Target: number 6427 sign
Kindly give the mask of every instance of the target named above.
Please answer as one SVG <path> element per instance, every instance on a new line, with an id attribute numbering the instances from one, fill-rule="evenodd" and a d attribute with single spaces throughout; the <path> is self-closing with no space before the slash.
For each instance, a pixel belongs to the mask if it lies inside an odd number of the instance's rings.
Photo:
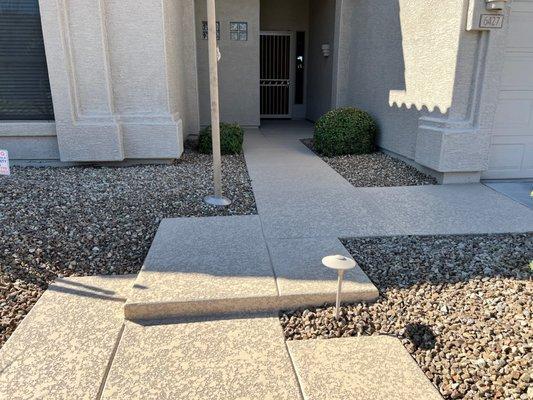
<path id="1" fill-rule="evenodd" d="M 483 14 L 482 16 L 481 14 L 480 24 L 480 28 L 491 29 L 498 29 L 503 27 L 504 16 L 502 15 L 493 15 Z"/>
<path id="2" fill-rule="evenodd" d="M 0 175 L 10 175 L 10 171 L 9 160 L 8 152 L 9 151 L 0 149 Z"/>

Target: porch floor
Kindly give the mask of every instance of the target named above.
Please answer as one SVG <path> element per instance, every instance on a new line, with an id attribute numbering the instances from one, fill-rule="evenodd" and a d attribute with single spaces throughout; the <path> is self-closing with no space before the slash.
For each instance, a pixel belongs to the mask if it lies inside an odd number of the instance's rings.
<path id="1" fill-rule="evenodd" d="M 96 292 L 86 298 L 110 301 L 109 310 L 102 302 L 94 313 L 82 314 L 80 307 L 92 307 L 91 303 L 74 307 L 77 298 L 86 299 L 77 290 L 70 290 L 68 300 L 47 293 L 1 351 L 0 393 L 11 393 L 13 398 L 61 398 L 68 379 L 80 383 L 90 370 L 92 379 L 71 392 L 73 398 L 142 398 L 285 398 L 289 399 L 320 398 L 439 398 L 437 393 L 396 339 L 377 338 L 332 340 L 322 344 L 311 341 L 285 345 L 275 311 L 264 315 L 250 314 L 251 311 L 297 306 L 334 299 L 336 277 L 321 268 L 321 256 L 345 251 L 337 238 L 365 236 L 485 233 L 533 231 L 533 211 L 480 184 L 356 189 L 301 143 L 300 139 L 312 135 L 310 123 L 292 122 L 266 122 L 261 129 L 247 131 L 245 142 L 245 155 L 257 204 L 258 216 L 168 219 L 162 222 L 144 266 L 130 290 L 118 299 L 113 299 L 114 290 L 96 285 L 83 291 Z M 356 270 L 346 287 L 349 301 L 372 300 L 378 292 L 362 271 Z M 125 316 L 138 322 L 123 321 L 116 326 L 116 307 L 125 301 Z M 85 327 L 100 326 L 109 319 L 113 326 L 108 336 Z M 21 377 L 29 374 L 40 383 L 39 390 L 31 390 Z M 36 352 L 54 366 L 45 369 L 33 361 Z M 55 329 L 72 333 L 69 340 L 79 347 L 64 346 L 65 335 L 53 334 Z M 32 341 L 34 330 L 51 333 L 42 338 L 43 346 Z M 346 383 L 336 397 L 333 383 L 338 376 Z M 48 302 L 74 304 L 70 309 L 45 307 Z M 315 377 L 327 367 L 330 381 L 321 383 Z M 70 374 L 50 374 L 50 368 L 69 370 Z M 97 360 L 92 352 L 93 342 L 99 343 Z M 381 354 L 378 363 L 368 356 L 377 352 Z M 84 357 L 99 362 L 98 366 L 84 362 Z M 342 362 L 362 367 L 344 369 Z M 73 318 L 77 312 L 87 318 Z"/>

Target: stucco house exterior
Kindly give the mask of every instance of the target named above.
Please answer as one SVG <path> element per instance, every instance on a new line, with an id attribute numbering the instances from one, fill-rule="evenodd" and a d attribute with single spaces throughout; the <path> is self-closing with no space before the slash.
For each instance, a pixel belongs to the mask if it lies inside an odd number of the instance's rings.
<path id="1" fill-rule="evenodd" d="M 380 126 L 379 147 L 433 174 L 443 183 L 478 181 L 482 178 L 533 178 L 533 0 L 217 0 L 221 120 L 257 128 L 265 118 L 304 119 L 314 121 L 332 107 L 355 106 L 371 112 Z M 202 0 L 0 0 L 0 148 L 7 149 L 13 162 L 39 161 L 48 163 L 123 162 L 158 162 L 181 157 L 184 139 L 209 123 L 209 87 L 207 53 L 206 1 Z"/>

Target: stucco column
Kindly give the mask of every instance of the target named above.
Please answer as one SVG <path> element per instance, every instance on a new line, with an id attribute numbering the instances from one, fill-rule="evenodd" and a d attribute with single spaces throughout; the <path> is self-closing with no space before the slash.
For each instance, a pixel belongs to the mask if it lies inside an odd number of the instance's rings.
<path id="1" fill-rule="evenodd" d="M 146 0 L 141 2 L 133 0 L 40 0 L 43 32 L 56 120 L 56 125 L 61 161 L 121 161 L 125 159 L 168 159 L 180 157 L 183 146 L 183 118 L 195 112 L 187 109 L 186 98 L 192 93 L 184 88 L 186 81 L 194 93 L 196 86 L 196 71 L 183 65 L 195 57 L 186 57 L 185 51 L 194 52 L 194 24 L 181 24 L 185 17 L 192 18 L 194 10 L 192 0 L 176 2 L 169 0 Z M 187 37 L 192 43 L 186 42 Z"/>
<path id="2" fill-rule="evenodd" d="M 489 138 L 496 106 L 508 25 L 508 17 L 503 28 L 487 32 L 467 31 L 468 0 L 399 0 L 392 2 L 363 2 L 355 0 L 337 0 L 336 49 L 336 64 L 332 104 L 336 106 L 353 105 L 369 111 L 381 126 L 378 144 L 383 150 L 424 167 L 443 183 L 479 181 L 481 172 L 488 168 Z"/>
<path id="3" fill-rule="evenodd" d="M 446 115 L 440 117 L 424 116 L 420 118 L 416 144 L 415 161 L 442 174 L 440 179 L 444 183 L 478 182 L 482 172 L 488 168 L 490 145 L 490 136 L 496 107 L 505 51 L 505 41 L 508 30 L 509 8 L 507 8 L 504 28 L 490 31 L 466 31 L 466 11 L 469 3 L 465 0 L 463 6 L 463 14 L 460 24 L 460 32 L 455 69 L 455 76 L 450 107 Z"/>

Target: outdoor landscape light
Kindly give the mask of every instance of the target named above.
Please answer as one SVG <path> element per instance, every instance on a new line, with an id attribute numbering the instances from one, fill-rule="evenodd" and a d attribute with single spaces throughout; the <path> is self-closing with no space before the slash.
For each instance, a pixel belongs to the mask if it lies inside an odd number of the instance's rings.
<path id="1" fill-rule="evenodd" d="M 355 268 L 357 264 L 353 259 L 346 257 L 342 255 L 325 256 L 322 260 L 323 265 L 331 269 L 337 270 L 338 274 L 338 283 L 336 299 L 336 303 L 335 318 L 337 319 L 339 318 L 339 314 L 342 286 L 345 271 Z"/>
<path id="2" fill-rule="evenodd" d="M 505 9 L 505 5 L 507 1 L 508 0 L 485 0 L 486 2 L 486 9 L 490 11 L 501 11 Z"/>
<path id="3" fill-rule="evenodd" d="M 322 53 L 324 57 L 329 57 L 330 53 L 330 45 L 328 44 L 323 44 L 321 47 Z"/>

